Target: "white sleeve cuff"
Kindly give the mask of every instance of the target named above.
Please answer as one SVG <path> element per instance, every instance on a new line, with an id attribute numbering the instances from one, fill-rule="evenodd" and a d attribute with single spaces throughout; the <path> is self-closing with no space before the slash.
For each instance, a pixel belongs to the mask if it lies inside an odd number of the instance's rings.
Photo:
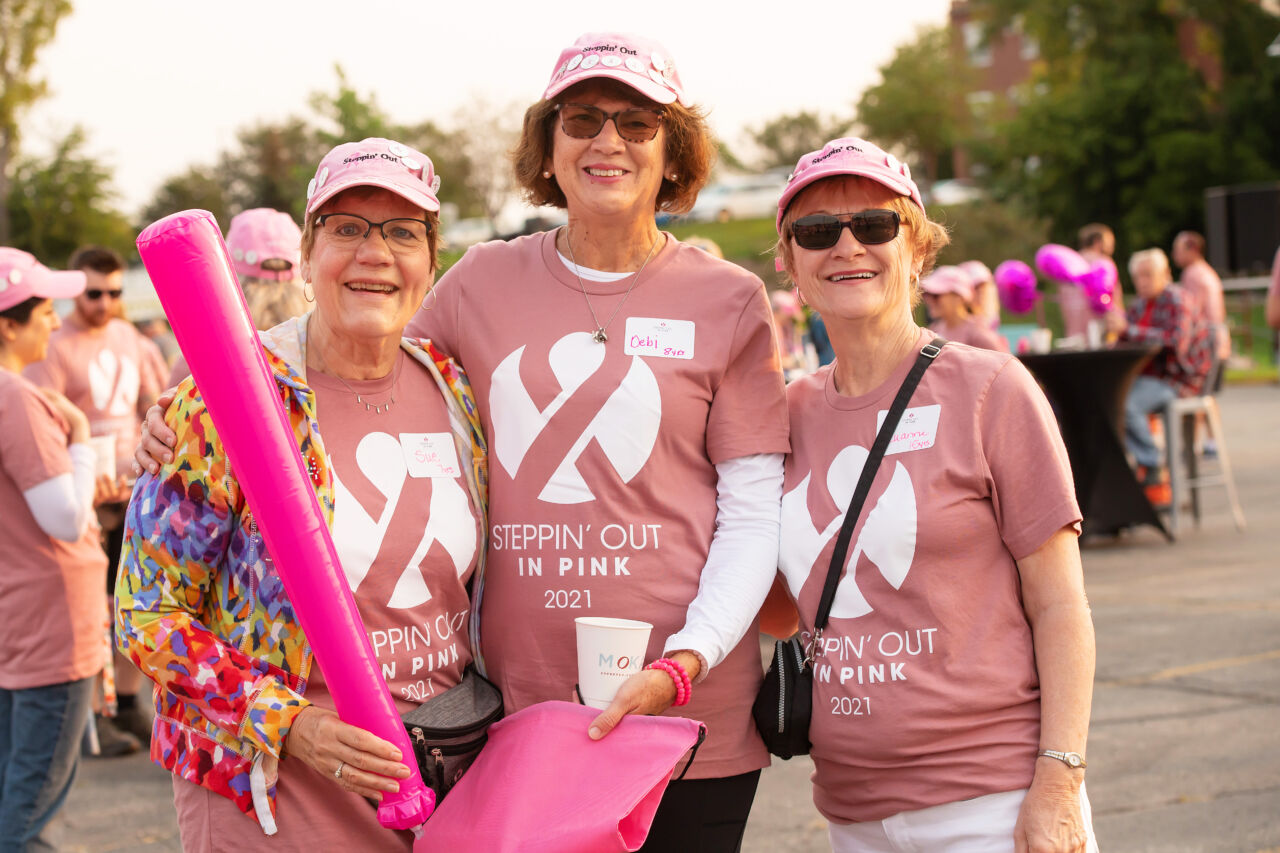
<path id="1" fill-rule="evenodd" d="M 736 647 L 753 624 L 777 573 L 780 504 L 783 482 L 783 454 L 760 454 L 727 460 L 716 465 L 718 475 L 716 528 L 700 580 L 698 593 L 688 608 L 684 627 L 666 640 L 664 647 L 668 652 L 685 650 L 697 655 L 702 666 L 698 682 Z"/>

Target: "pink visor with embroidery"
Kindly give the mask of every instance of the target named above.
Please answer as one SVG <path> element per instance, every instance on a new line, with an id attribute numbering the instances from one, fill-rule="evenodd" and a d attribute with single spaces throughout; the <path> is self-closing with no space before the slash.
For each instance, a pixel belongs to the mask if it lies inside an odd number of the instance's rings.
<path id="1" fill-rule="evenodd" d="M 847 137 L 830 141 L 822 149 L 803 155 L 788 179 L 788 183 L 778 203 L 776 229 L 781 235 L 781 224 L 787 208 L 796 195 L 807 186 L 824 178 L 836 176 L 861 176 L 880 183 L 898 194 L 909 197 L 924 211 L 924 206 L 919 189 L 911 178 L 909 166 L 870 142 L 854 137 Z"/>
<path id="2" fill-rule="evenodd" d="M 336 194 L 356 186 L 374 186 L 386 189 L 431 212 L 439 211 L 440 205 L 438 198 L 440 179 L 434 172 L 432 161 L 424 154 L 399 142 L 382 138 L 368 138 L 358 142 L 345 143 L 334 148 L 324 157 L 308 187 L 306 212 L 308 216 Z"/>
<path id="3" fill-rule="evenodd" d="M 291 217 L 286 213 L 269 208 L 254 208 L 240 213 L 232 219 L 226 237 L 227 247 L 231 255 L 236 274 L 241 277 L 251 277 L 269 280 L 288 281 L 299 276 L 301 231 Z"/>
<path id="4" fill-rule="evenodd" d="M 593 78 L 606 78 L 616 80 L 636 90 L 646 97 L 660 104 L 686 103 L 683 86 L 670 54 L 656 41 L 632 34 L 614 33 L 585 33 L 560 54 L 543 97 L 548 100 L 576 83 Z"/>

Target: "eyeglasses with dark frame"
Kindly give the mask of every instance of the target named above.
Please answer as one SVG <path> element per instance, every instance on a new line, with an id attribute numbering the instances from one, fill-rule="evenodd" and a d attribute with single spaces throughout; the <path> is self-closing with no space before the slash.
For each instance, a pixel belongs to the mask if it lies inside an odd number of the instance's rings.
<path id="1" fill-rule="evenodd" d="M 843 216 L 828 214 L 813 214 L 796 219 L 790 226 L 790 233 L 797 246 L 809 250 L 825 250 L 836 245 L 844 228 L 848 227 L 855 238 L 864 245 L 875 245 L 887 243 L 897 237 L 900 229 L 900 218 L 898 212 L 887 209 L 870 209 Z"/>
<path id="2" fill-rule="evenodd" d="M 666 115 L 666 111 L 643 108 L 631 108 L 610 113 L 592 105 L 577 103 L 564 103 L 555 105 L 555 110 L 560 113 L 561 127 L 567 136 L 578 139 L 596 138 L 607 120 L 612 120 L 620 137 L 629 142 L 646 142 L 655 138 Z"/>
<path id="3" fill-rule="evenodd" d="M 426 245 L 428 236 L 432 229 L 431 223 L 424 219 L 406 218 L 396 218 L 375 222 L 356 214 L 337 212 L 316 216 L 315 225 L 330 240 L 342 246 L 354 246 L 363 241 L 377 228 L 386 243 L 393 251 L 406 252 L 419 250 Z"/>
<path id="4" fill-rule="evenodd" d="M 123 294 L 123 289 L 107 289 L 91 288 L 84 291 L 84 296 L 91 301 L 95 301 L 105 296 L 111 299 L 121 299 Z"/>

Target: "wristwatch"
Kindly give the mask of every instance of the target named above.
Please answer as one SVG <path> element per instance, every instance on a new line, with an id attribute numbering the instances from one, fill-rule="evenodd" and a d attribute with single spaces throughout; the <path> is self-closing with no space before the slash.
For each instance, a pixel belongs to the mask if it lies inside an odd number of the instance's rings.
<path id="1" fill-rule="evenodd" d="M 1036 757 L 1049 757 L 1063 762 L 1072 768 L 1083 768 L 1088 767 L 1083 756 L 1076 752 L 1066 752 L 1046 749 L 1039 752 Z"/>

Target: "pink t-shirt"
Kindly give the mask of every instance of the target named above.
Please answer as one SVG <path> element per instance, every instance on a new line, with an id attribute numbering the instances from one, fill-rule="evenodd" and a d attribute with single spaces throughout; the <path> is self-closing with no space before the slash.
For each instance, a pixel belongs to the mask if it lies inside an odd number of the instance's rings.
<path id="1" fill-rule="evenodd" d="M 143 343 L 144 337 L 128 322 L 114 318 L 101 328 L 86 327 L 72 313 L 51 336 L 47 358 L 28 367 L 24 373 L 32 382 L 61 392 L 88 416 L 91 434 L 95 436 L 115 435 L 117 439 L 117 468 L 120 475 L 129 471 L 141 424 L 141 416 L 154 401 L 162 386 L 152 367 L 153 361 Z"/>
<path id="2" fill-rule="evenodd" d="M 1016 560 L 1033 553 L 1057 531 L 1080 520 L 1068 459 L 1047 400 L 1021 363 L 1007 355 L 949 343 L 923 376 L 876 476 L 850 547 L 850 571 L 840 582 L 816 664 L 812 728 L 815 804 L 834 822 L 875 821 L 900 812 L 1028 786 L 1033 774 L 1040 724 L 1039 692 L 1030 629 L 1022 607 Z M 912 353 L 879 388 L 860 397 L 838 395 L 830 365 L 788 386 L 793 452 L 787 462 L 783 501 L 780 566 L 800 610 L 803 636 L 810 636 L 837 534 L 879 424 L 916 357 Z"/>
<path id="3" fill-rule="evenodd" d="M 1076 285 L 1067 283 L 1057 283 L 1058 297 L 1064 324 L 1064 336 L 1087 336 L 1088 323 L 1093 320 L 1105 319 L 1092 311 L 1088 297 L 1082 288 Z M 1123 296 L 1115 263 L 1110 257 L 1099 254 L 1094 255 L 1082 253 L 1090 261 L 1099 260 L 1112 269 L 1114 279 L 1117 283 L 1110 311 L 1121 317 L 1124 315 Z"/>
<path id="4" fill-rule="evenodd" d="M 1188 307 L 1193 317 L 1200 323 L 1214 328 L 1218 359 L 1226 359 L 1231 354 L 1231 342 L 1229 330 L 1226 325 L 1225 300 L 1221 279 L 1207 261 L 1200 259 L 1188 265 L 1182 272 L 1181 284 L 1188 299 Z"/>
<path id="5" fill-rule="evenodd" d="M 93 520 L 75 543 L 53 539 L 40 529 L 23 496 L 24 491 L 72 470 L 67 448 L 67 424 L 27 379 L 0 368 L 0 652 L 0 654 L 0 688 L 13 690 L 50 685 L 90 677 L 101 670 L 106 659 L 106 557 L 98 543 L 99 529 Z"/>
<path id="6" fill-rule="evenodd" d="M 391 374 L 381 380 L 343 382 L 311 369 L 306 377 L 317 398 L 317 412 L 325 447 L 335 475 L 334 541 L 383 675 L 401 714 L 457 684 L 471 657 L 468 640 L 469 599 L 465 585 L 477 563 L 481 538 L 479 516 L 472 503 L 440 390 L 427 370 L 402 351 Z M 375 807 L 298 760 L 289 758 L 287 748 L 279 767 L 277 814 L 279 836 L 267 841 L 255 821 L 246 817 L 231 802 L 190 783 L 175 779 L 174 786 L 184 849 L 188 851 L 298 850 L 307 853 L 326 850 L 394 849 L 411 850 L 412 834 L 391 832 L 378 824 Z M 334 705 L 318 659 L 313 662 L 304 693 L 309 702 L 333 710 Z M 381 415 L 367 410 L 363 401 L 381 406 L 394 396 L 395 401 Z"/>
<path id="7" fill-rule="evenodd" d="M 992 329 L 984 317 L 972 316 L 965 322 L 957 326 L 949 326 L 940 320 L 930 325 L 930 329 L 948 341 L 965 344 L 977 348 L 1007 353 L 1009 349 L 1007 342 L 1000 334 Z"/>
<path id="8" fill-rule="evenodd" d="M 785 398 L 767 300 L 759 278 L 670 237 L 641 274 L 608 283 L 579 282 L 557 255 L 553 232 L 473 247 L 436 287 L 436 303 L 408 326 L 461 360 L 471 377 L 490 447 L 490 540 L 481 630 L 485 660 L 511 712 L 540 701 L 568 699 L 577 680 L 575 616 L 636 618 L 654 624 L 646 659 L 660 656 L 665 639 L 684 626 L 716 524 L 716 463 L 737 457 L 788 450 Z M 694 689 L 691 704 L 672 711 L 707 723 L 709 736 L 688 776 L 707 779 L 749 772 L 769 763 L 749 714 L 762 674 L 757 643 L 753 632 Z M 604 345 L 591 340 L 594 325 L 582 288 L 609 335 Z"/>

